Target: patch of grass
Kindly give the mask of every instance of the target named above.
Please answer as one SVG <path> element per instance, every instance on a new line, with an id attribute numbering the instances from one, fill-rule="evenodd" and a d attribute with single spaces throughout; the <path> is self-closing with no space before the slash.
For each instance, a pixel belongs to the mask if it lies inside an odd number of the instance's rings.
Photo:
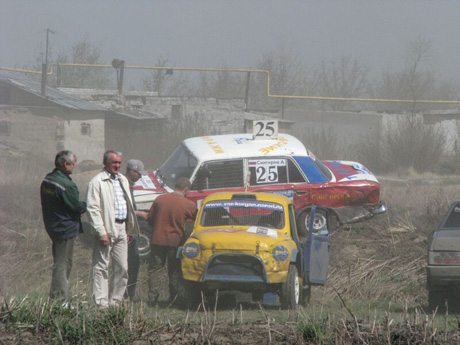
<path id="1" fill-rule="evenodd" d="M 280 311 L 276 308 L 252 307 L 240 304 L 233 309 L 219 310 L 212 306 L 196 311 L 179 311 L 168 308 L 143 309 L 142 303 L 136 307 L 129 305 L 103 312 L 96 309 L 81 298 L 77 299 L 68 307 L 39 296 L 29 296 L 22 298 L 4 298 L 0 306 L 0 333 L 19 338 L 25 333 L 29 333 L 38 342 L 65 344 L 128 344 L 136 342 L 140 344 L 224 344 L 228 343 L 241 344 L 281 343 L 286 344 L 411 344 L 456 344 L 460 335 L 456 316 L 440 316 L 433 314 L 425 314 L 419 309 L 409 310 L 407 307 L 396 314 L 394 306 L 387 305 L 387 309 L 358 308 L 354 305 L 344 305 L 334 311 L 328 311 L 321 305 L 293 311 Z"/>
<path id="2" fill-rule="evenodd" d="M 127 327 L 127 308 L 116 308 L 105 311 L 99 311 L 86 303 L 75 301 L 66 306 L 59 302 L 52 301 L 42 298 L 25 297 L 21 299 L 15 298 L 3 302 L 0 313 L 0 320 L 7 325 L 6 330 L 12 332 L 21 331 L 25 329 L 39 335 L 43 335 L 45 339 L 54 342 L 75 344 L 86 343 L 127 343 L 134 336 Z"/>
<path id="3" fill-rule="evenodd" d="M 321 319 L 316 319 L 306 316 L 304 320 L 299 323 L 299 330 L 302 335 L 303 339 L 307 342 L 309 342 L 317 344 L 321 343 L 325 341 L 331 337 L 331 332 L 330 325 L 328 317 Z"/>

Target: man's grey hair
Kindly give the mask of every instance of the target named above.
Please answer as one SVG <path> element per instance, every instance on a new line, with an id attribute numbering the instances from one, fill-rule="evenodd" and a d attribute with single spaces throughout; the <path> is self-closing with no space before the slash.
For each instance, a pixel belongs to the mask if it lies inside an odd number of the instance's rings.
<path id="1" fill-rule="evenodd" d="M 75 155 L 72 151 L 66 150 L 64 150 L 57 153 L 55 159 L 55 167 L 58 168 L 63 167 L 65 163 L 71 164 L 75 158 L 76 161 L 76 157 Z"/>
<path id="2" fill-rule="evenodd" d="M 111 154 L 115 154 L 117 157 L 121 157 L 122 155 L 122 153 L 117 151 L 112 150 L 108 150 L 104 153 L 103 160 L 103 164 L 106 164 L 108 161 Z"/>

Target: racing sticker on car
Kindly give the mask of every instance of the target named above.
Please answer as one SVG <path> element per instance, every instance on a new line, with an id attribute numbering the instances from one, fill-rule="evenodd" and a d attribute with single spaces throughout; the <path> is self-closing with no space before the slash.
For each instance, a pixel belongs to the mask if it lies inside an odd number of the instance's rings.
<path id="1" fill-rule="evenodd" d="M 266 228 L 262 227 L 255 226 L 248 228 L 247 232 L 250 233 L 268 236 L 276 239 L 278 238 L 278 234 L 276 230 Z"/>
<path id="2" fill-rule="evenodd" d="M 217 154 L 222 154 L 224 153 L 224 149 L 218 144 L 216 140 L 211 137 L 207 136 L 202 137 L 202 138 L 209 147 Z"/>
<path id="3" fill-rule="evenodd" d="M 236 144 L 243 144 L 251 139 L 247 138 L 241 137 L 243 138 L 233 138 L 233 140 L 234 140 Z"/>
<path id="4" fill-rule="evenodd" d="M 272 203 L 268 202 L 256 201 L 251 201 L 229 200 L 224 200 L 220 201 L 215 201 L 209 202 L 204 205 L 204 209 L 212 208 L 231 207 L 254 208 L 283 211 L 283 207 L 279 204 Z"/>
<path id="5" fill-rule="evenodd" d="M 266 155 L 273 151 L 277 150 L 277 149 L 286 145 L 288 145 L 289 141 L 287 138 L 281 137 L 280 137 L 278 141 L 275 143 L 266 147 L 259 149 L 260 152 L 264 155 Z"/>
<path id="6" fill-rule="evenodd" d="M 279 170 L 282 166 L 285 170 L 286 164 L 286 159 L 255 159 L 253 160 L 249 160 L 248 163 L 249 167 L 255 169 L 256 179 L 256 184 L 273 183 L 279 181 Z"/>
<path id="7" fill-rule="evenodd" d="M 293 190 L 280 190 L 276 191 L 265 191 L 272 194 L 282 195 L 288 197 L 291 201 L 293 200 L 294 192 Z"/>

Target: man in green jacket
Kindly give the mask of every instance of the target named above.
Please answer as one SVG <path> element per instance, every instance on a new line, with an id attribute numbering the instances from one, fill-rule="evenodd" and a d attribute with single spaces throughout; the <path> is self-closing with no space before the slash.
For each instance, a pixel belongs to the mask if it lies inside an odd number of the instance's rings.
<path id="1" fill-rule="evenodd" d="M 76 156 L 70 151 L 59 151 L 55 158 L 55 169 L 45 177 L 41 184 L 40 190 L 42 211 L 45 228 L 52 241 L 53 267 L 50 294 L 51 299 L 67 299 L 68 285 L 73 262 L 74 239 L 83 232 L 80 217 L 86 210 L 86 203 L 80 200 L 77 186 L 72 180 L 69 175 L 73 172 L 76 161 Z"/>

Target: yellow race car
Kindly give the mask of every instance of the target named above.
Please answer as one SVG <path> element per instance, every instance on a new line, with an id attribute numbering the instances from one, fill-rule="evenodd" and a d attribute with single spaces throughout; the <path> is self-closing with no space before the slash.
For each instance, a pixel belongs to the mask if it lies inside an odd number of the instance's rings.
<path id="1" fill-rule="evenodd" d="M 209 195 L 202 203 L 199 209 L 192 234 L 178 252 L 181 259 L 181 277 L 178 290 L 178 297 L 183 306 L 190 306 L 201 302 L 201 291 L 205 296 L 210 295 L 217 290 L 234 290 L 252 292 L 254 299 L 261 300 L 264 293 L 273 293 L 279 295 L 282 308 L 295 308 L 300 304 L 308 303 L 312 284 L 322 285 L 326 283 L 329 258 L 329 231 L 325 229 L 315 234 L 312 226 L 307 238 L 300 238 L 297 233 L 294 207 L 290 199 L 284 196 L 270 193 L 240 193 L 222 192 Z M 312 212 L 316 212 L 316 207 L 312 207 Z"/>

